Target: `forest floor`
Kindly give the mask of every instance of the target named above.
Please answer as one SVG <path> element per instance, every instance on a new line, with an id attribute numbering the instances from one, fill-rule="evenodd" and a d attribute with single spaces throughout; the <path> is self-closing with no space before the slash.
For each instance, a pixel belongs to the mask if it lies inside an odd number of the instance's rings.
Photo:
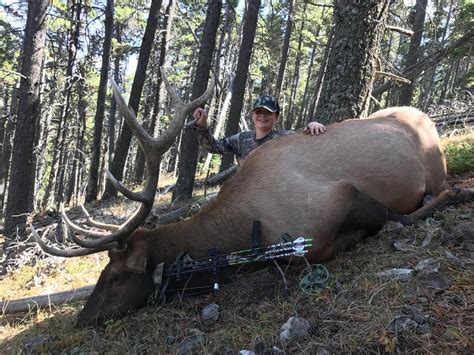
<path id="1" fill-rule="evenodd" d="M 100 327 L 75 328 L 76 317 L 85 302 L 76 302 L 18 314 L 0 316 L 0 354 L 31 353 L 177 353 L 235 354 L 244 349 L 260 354 L 297 354 L 345 352 L 379 353 L 383 352 L 474 353 L 474 201 L 457 207 L 450 207 L 435 216 L 410 227 L 402 227 L 389 222 L 375 237 L 366 239 L 353 250 L 325 264 L 329 272 L 329 281 L 323 290 L 308 293 L 301 289 L 299 283 L 305 269 L 298 266 L 282 267 L 286 280 L 286 285 L 276 265 L 266 265 L 256 271 L 240 270 L 233 274 L 233 282 L 222 286 L 217 294 L 209 293 L 195 297 L 178 297 L 165 304 L 153 305 L 119 320 L 110 320 Z M 29 261 L 16 270 L 0 277 L 0 293 L 2 299 L 12 299 L 66 290 L 95 283 L 100 272 L 108 261 L 106 253 L 71 259 L 41 256 L 36 248 Z M 291 316 L 306 319 L 309 328 L 298 338 L 286 344 L 280 337 L 281 328 Z M 449 177 L 452 186 L 474 188 L 474 171 Z M 219 306 L 218 320 L 205 322 L 201 316 L 202 309 L 213 303 Z M 393 269 L 411 269 L 411 274 L 404 278 L 388 278 L 376 274 Z M 104 215 L 128 214 L 128 209 L 119 204 L 109 207 Z M 423 262 L 430 267 L 421 271 Z"/>

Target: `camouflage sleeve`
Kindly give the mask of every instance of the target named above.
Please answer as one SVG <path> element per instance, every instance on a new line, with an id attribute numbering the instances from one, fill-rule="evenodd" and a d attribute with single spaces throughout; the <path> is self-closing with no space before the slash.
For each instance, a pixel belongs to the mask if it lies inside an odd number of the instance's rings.
<path id="1" fill-rule="evenodd" d="M 200 145 L 206 150 L 210 153 L 223 154 L 227 152 L 231 152 L 235 154 L 236 153 L 235 148 L 234 136 L 227 137 L 219 140 L 214 138 L 207 127 L 203 129 L 196 128 L 199 134 L 198 138 Z"/>

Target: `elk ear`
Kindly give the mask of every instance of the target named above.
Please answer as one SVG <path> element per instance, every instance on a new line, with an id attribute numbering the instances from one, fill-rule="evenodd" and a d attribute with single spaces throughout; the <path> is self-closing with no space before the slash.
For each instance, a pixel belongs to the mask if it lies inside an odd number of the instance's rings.
<path id="1" fill-rule="evenodd" d="M 127 257 L 125 261 L 125 268 L 129 271 L 136 273 L 145 273 L 147 265 L 148 255 L 147 251 L 145 249 L 141 248 L 135 248 Z"/>

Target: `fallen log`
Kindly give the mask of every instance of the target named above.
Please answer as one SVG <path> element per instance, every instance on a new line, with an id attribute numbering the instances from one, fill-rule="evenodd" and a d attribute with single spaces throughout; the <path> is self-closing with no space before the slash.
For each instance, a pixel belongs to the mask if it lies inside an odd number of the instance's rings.
<path id="1" fill-rule="evenodd" d="M 82 300 L 88 297 L 92 292 L 95 285 L 89 285 L 83 287 L 66 291 L 31 297 L 15 300 L 7 300 L 0 302 L 0 308 L 2 312 L 2 315 L 29 311 L 40 308 L 48 308 L 72 301 Z"/>

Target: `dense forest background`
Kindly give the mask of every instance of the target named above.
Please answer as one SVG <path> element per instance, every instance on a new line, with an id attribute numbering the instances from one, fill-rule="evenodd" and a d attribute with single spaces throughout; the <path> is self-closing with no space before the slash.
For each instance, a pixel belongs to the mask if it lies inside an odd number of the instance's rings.
<path id="1" fill-rule="evenodd" d="M 147 131 L 157 137 L 166 128 L 173 111 L 159 68 L 164 67 L 180 98 L 186 102 L 203 94 L 212 71 L 216 78 L 216 93 L 207 105 L 212 132 L 217 138 L 251 128 L 250 112 L 253 99 L 264 93 L 276 95 L 282 108 L 281 128 L 300 129 L 309 121 L 316 119 L 327 124 L 353 117 L 363 117 L 380 108 L 398 105 L 412 105 L 432 115 L 447 117 L 472 110 L 473 80 L 472 60 L 474 3 L 469 0 L 356 1 L 290 0 L 283 1 L 253 0 L 186 0 L 178 2 L 171 0 L 30 0 L 0 2 L 0 212 L 5 224 L 6 236 L 14 236 L 30 214 L 49 209 L 57 209 L 61 203 L 72 205 L 116 196 L 116 191 L 105 179 L 107 169 L 127 186 L 140 185 L 144 177 L 145 165 L 143 155 L 117 110 L 108 82 L 111 77 L 120 85 L 126 98 Z M 162 160 L 161 175 L 178 177 L 173 199 L 184 200 L 191 198 L 195 176 L 229 168 L 233 158 L 212 156 L 199 150 L 195 130 L 184 130 Z"/>

